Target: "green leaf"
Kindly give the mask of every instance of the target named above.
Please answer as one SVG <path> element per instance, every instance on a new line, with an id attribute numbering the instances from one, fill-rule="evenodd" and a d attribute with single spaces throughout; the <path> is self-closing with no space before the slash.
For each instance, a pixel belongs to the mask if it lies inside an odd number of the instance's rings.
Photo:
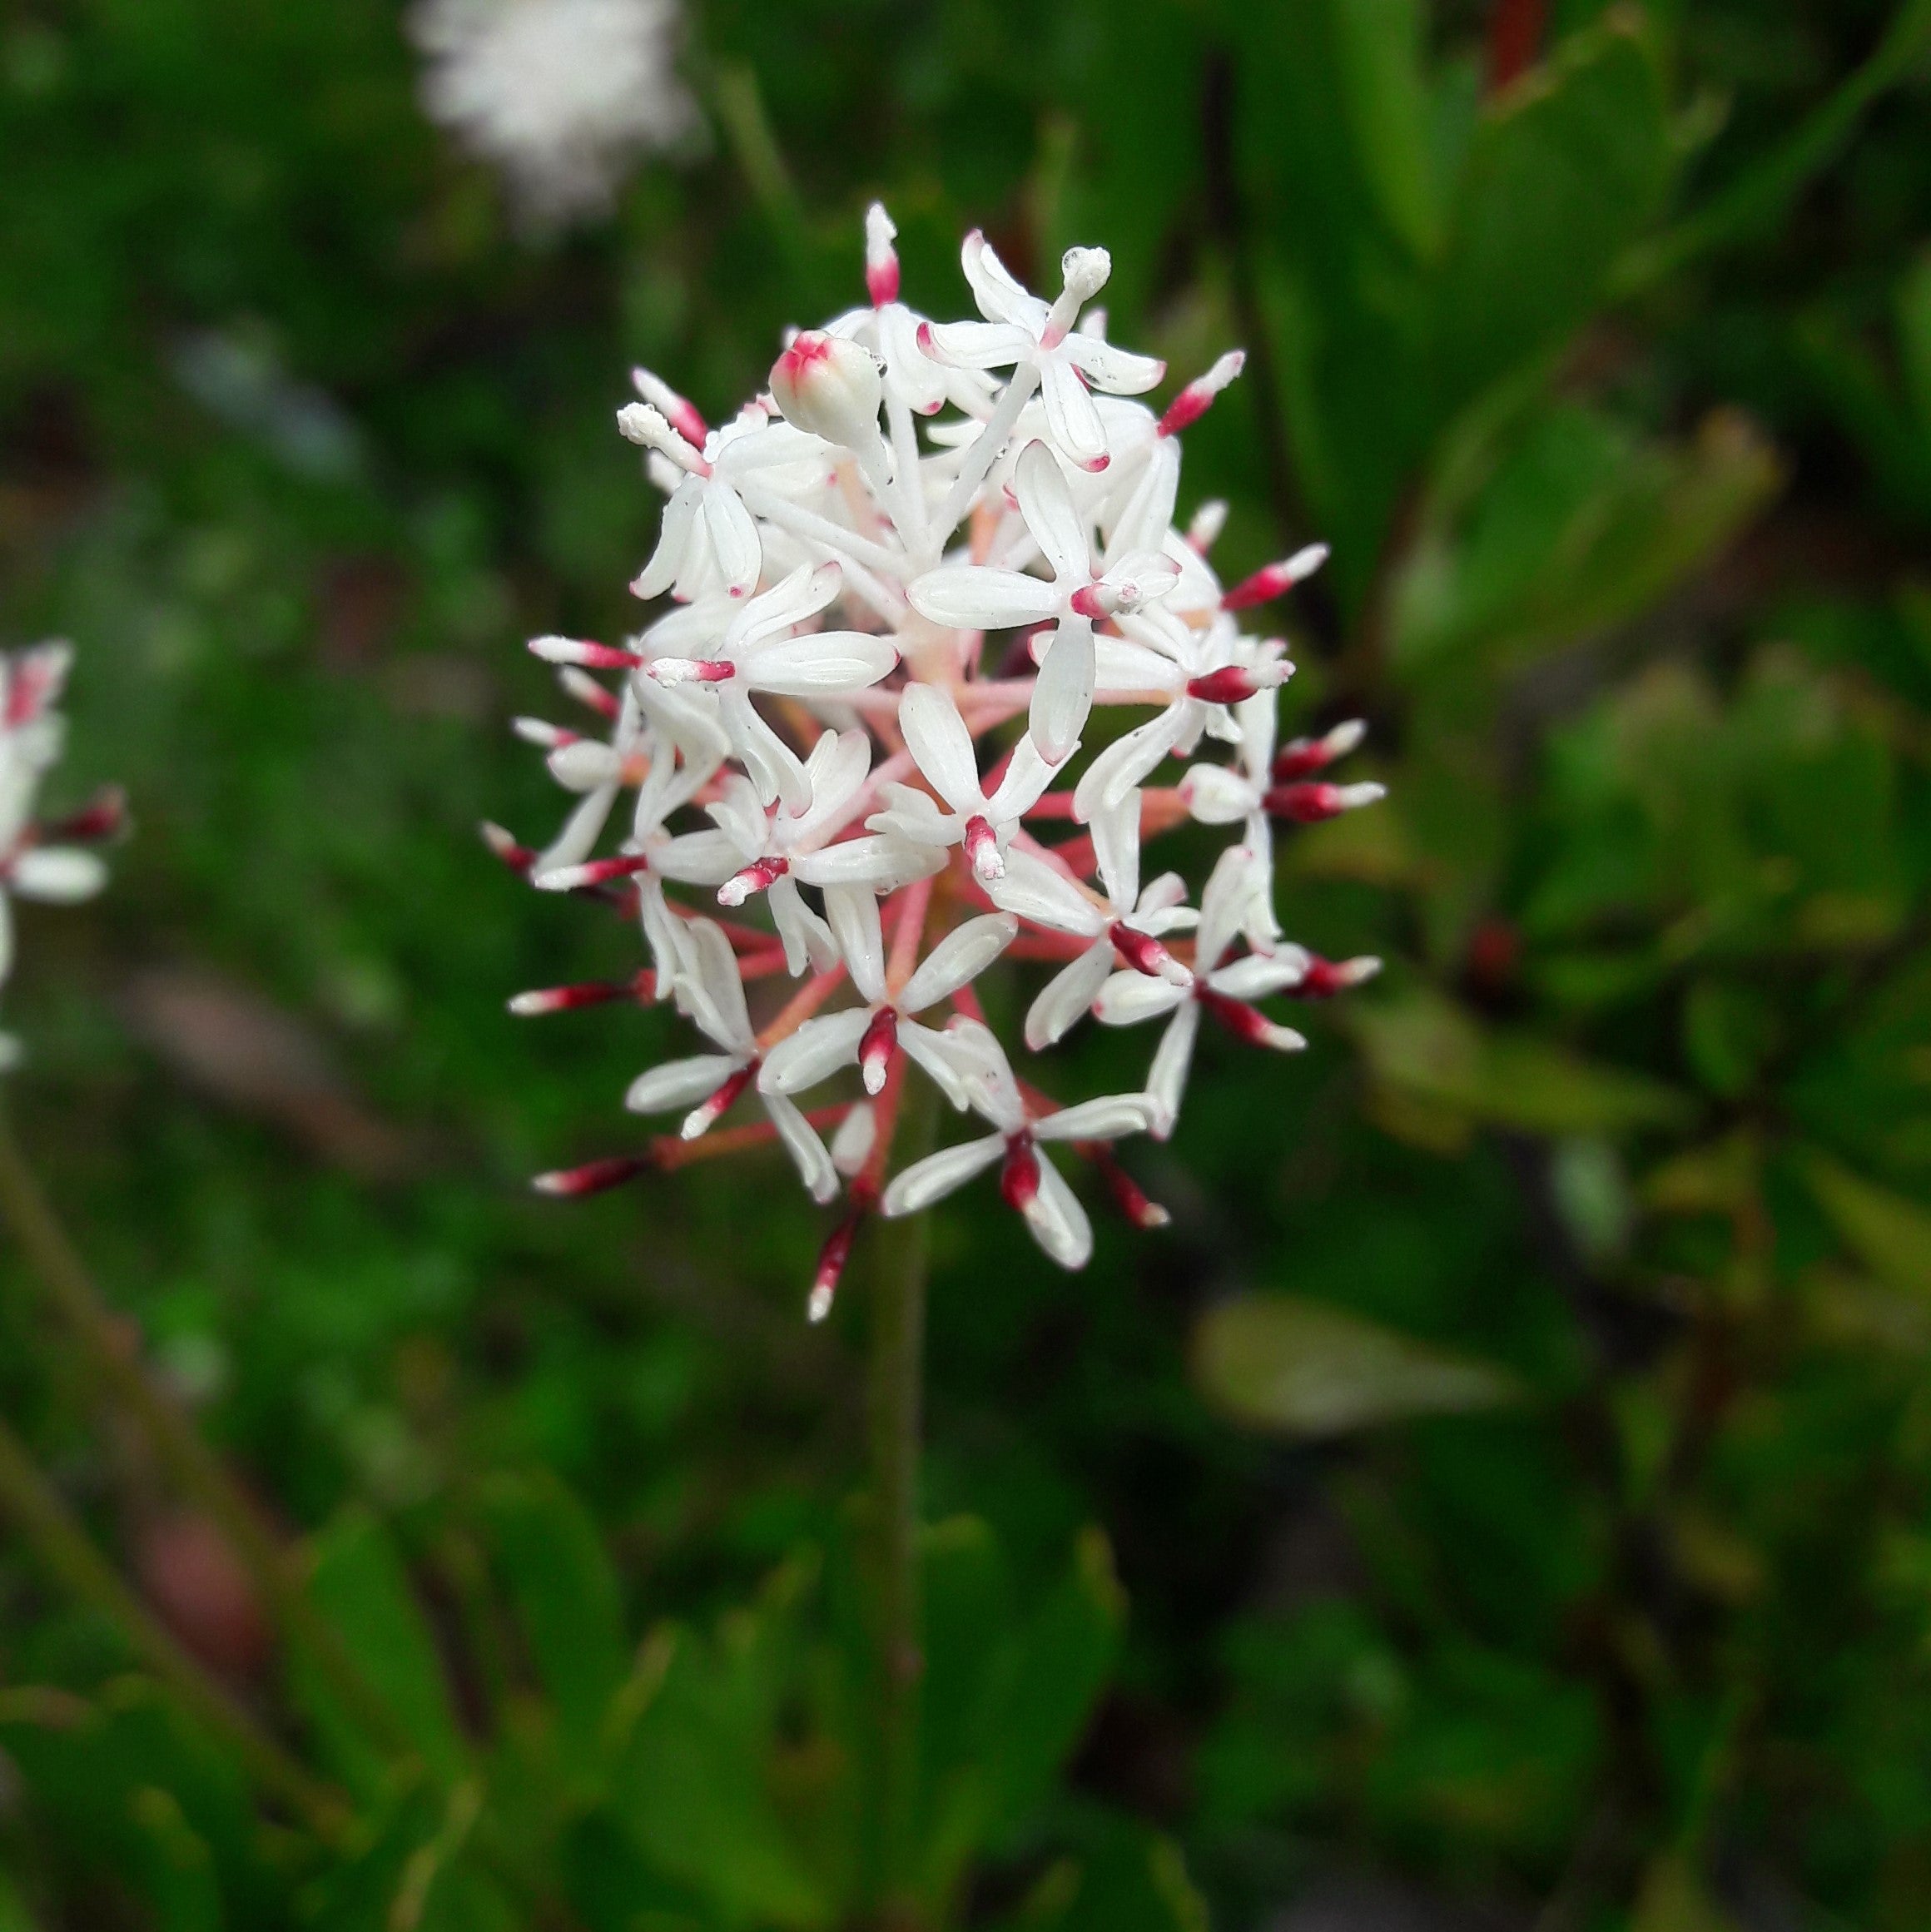
<path id="1" fill-rule="evenodd" d="M 1924 466 L 1931 472 L 1931 251 L 1923 256 L 1900 283 L 1897 300 L 1899 354 L 1906 395 L 1913 407 Z"/>
<path id="2" fill-rule="evenodd" d="M 161 1932 L 220 1932 L 224 1918 L 213 1860 L 206 1845 L 188 1821 L 176 1797 L 158 1785 L 146 1785 L 132 1794 L 129 1811 L 146 1855 L 142 1860 L 145 1893 L 154 1905 Z"/>
<path id="3" fill-rule="evenodd" d="M 1812 1153 L 1804 1161 L 1804 1170 L 1809 1186 L 1845 1244 L 1871 1271 L 1890 1286 L 1931 1297 L 1931 1209 L 1855 1175 L 1822 1154 Z"/>
<path id="4" fill-rule="evenodd" d="M 837 1862 L 824 1842 L 813 1842 L 809 1860 L 778 1805 L 779 1731 L 788 1695 L 795 1687 L 795 1575 L 784 1572 L 754 1606 L 728 1617 L 712 1641 L 686 1632 L 678 1643 L 657 1693 L 637 1721 L 613 1785 L 613 1800 L 636 1843 L 652 1864 L 708 1902 L 728 1925 L 758 1922 L 789 1929 L 820 1927 L 833 1916 L 832 1904 L 812 1868 Z"/>
<path id="5" fill-rule="evenodd" d="M 1612 1135 L 1680 1121 L 1690 1110 L 1683 1096 L 1649 1077 L 1588 1060 L 1557 1044 L 1526 1034 L 1485 1031 L 1454 1004 L 1433 994 L 1417 993 L 1402 998 L 1359 1004 L 1348 1017 L 1377 1078 L 1412 1100 L 1489 1125 L 1553 1135 Z"/>
<path id="6" fill-rule="evenodd" d="M 1065 1577 L 1028 1613 L 1015 1606 L 1008 1569 L 989 1527 L 977 1518 L 956 1518 L 928 1530 L 925 1541 L 925 1671 L 921 1700 L 922 1751 L 927 1791 L 923 1856 L 927 1896 L 941 1909 L 974 1853 L 1020 1831 L 1040 1807 L 1065 1761 L 1075 1748 L 1114 1664 L 1125 1607 L 1105 1539 L 1096 1528 L 1082 1533 Z"/>
<path id="7" fill-rule="evenodd" d="M 1771 226 L 1800 189 L 1844 149 L 1866 112 L 1885 92 L 1909 78 L 1931 44 L 1931 0 L 1904 0 L 1871 57 L 1765 157 L 1756 161 L 1684 221 L 1631 251 L 1614 276 L 1614 291 L 1620 297 L 1648 287 L 1712 248 Z"/>
<path id="8" fill-rule="evenodd" d="M 373 1689 L 386 1702 L 430 1772 L 441 1783 L 454 1783 L 464 1772 L 467 1754 L 453 1712 L 439 1653 L 411 1591 L 406 1572 L 384 1527 L 364 1510 L 350 1509 L 340 1515 L 315 1539 L 310 1592 L 319 1610 L 333 1623 Z M 365 1792 L 382 1788 L 387 1767 L 385 1759 L 352 1714 L 342 1708 L 326 1681 L 298 1657 L 293 1671 L 296 1696 L 314 1721 L 329 1756 L 345 1778 Z"/>
<path id="9" fill-rule="evenodd" d="M 186 1721 L 165 1693 L 146 1679 L 130 1676 L 107 1684 L 96 1705 L 33 1712 L 29 1704 L 17 1720 L 0 1723 L 0 1738 L 47 1816 L 101 1869 L 122 1870 L 168 1930 L 223 1923 L 248 1926 L 266 1921 L 274 1909 L 275 1882 L 264 1863 L 254 1800 L 230 1756 Z"/>
<path id="10" fill-rule="evenodd" d="M 0 1870 L 0 1932 L 40 1932 L 17 1887 L 3 1870 Z"/>
<path id="11" fill-rule="evenodd" d="M 991 1932 L 1209 1932 L 1206 1903 L 1192 1882 L 1181 1850 L 1169 1837 L 1116 1814 L 1095 1809 L 1086 1810 L 1078 1820 L 1070 1854 L 1050 1865 L 1017 1914 L 996 1922 Z"/>
<path id="12" fill-rule="evenodd" d="M 1477 648 L 1491 666 L 1597 633 L 1646 610 L 1726 544 L 1777 487 L 1781 474 L 1773 451 L 1740 415 L 1714 414 L 1687 444 L 1639 443 L 1602 414 L 1566 404 L 1541 412 L 1517 430 L 1506 450 L 1489 452 L 1488 473 L 1478 490 L 1456 479 L 1466 501 L 1432 503 L 1394 589 L 1394 643 L 1397 658 L 1409 666 L 1452 649 Z"/>
<path id="13" fill-rule="evenodd" d="M 1075 1747 L 1115 1662 L 1124 1621 L 1125 1599 L 1114 1572 L 1110 1547 L 1101 1530 L 1090 1527 L 1080 1537 L 1068 1574 L 1021 1632 L 995 1738 L 994 1773 L 1001 1828 L 1013 1830 L 1042 1801 L 1062 1763 Z"/>
<path id="14" fill-rule="evenodd" d="M 1416 0 L 1333 0 L 1335 45 L 1343 107 L 1354 139 L 1357 159 L 1378 211 L 1390 229 L 1417 259 L 1432 256 L 1442 245 L 1442 221 L 1431 147 L 1431 109 L 1422 62 L 1425 17 Z"/>
<path id="15" fill-rule="evenodd" d="M 1568 336 L 1598 300 L 1611 265 L 1660 206 L 1670 176 L 1670 141 L 1658 65 L 1638 16 L 1620 9 L 1596 28 L 1573 37 L 1536 72 L 1500 96 L 1476 132 L 1454 211 L 1438 293 L 1440 370 L 1443 396 L 1455 407 L 1507 371 Z"/>
<path id="16" fill-rule="evenodd" d="M 1328 1304 L 1284 1295 L 1257 1294 L 1236 1297 L 1210 1309 L 1195 1329 L 1192 1360 L 1197 1383 L 1214 1407 L 1248 1426 L 1306 1436 L 1326 1436 L 1420 1416 L 1465 1413 L 1492 1408 L 1519 1398 L 1520 1385 L 1505 1370 L 1433 1347 Z"/>
<path id="17" fill-rule="evenodd" d="M 555 1707 L 565 1752 L 578 1765 L 593 1759 L 609 1702 L 626 1678 L 628 1665 L 618 1580 L 608 1561 L 596 1526 L 580 1502 L 553 1476 L 502 1478 L 490 1486 L 483 1502 L 496 1549 L 540 1681 Z"/>

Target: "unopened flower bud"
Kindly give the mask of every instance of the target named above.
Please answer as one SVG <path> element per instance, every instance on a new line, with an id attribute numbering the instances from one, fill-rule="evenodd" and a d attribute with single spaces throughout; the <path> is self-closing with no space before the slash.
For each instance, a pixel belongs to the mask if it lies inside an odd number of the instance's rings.
<path id="1" fill-rule="evenodd" d="M 771 391 L 787 419 L 797 426 L 849 449 L 868 449 L 878 439 L 878 417 L 883 398 L 883 380 L 878 365 L 871 355 L 856 343 L 816 330 L 800 332 L 773 365 L 770 377 Z"/>
<path id="2" fill-rule="evenodd" d="M 702 417 L 692 404 L 651 371 L 638 365 L 631 371 L 633 385 L 646 404 L 654 406 L 678 435 L 701 452 L 709 433 Z"/>
<path id="3" fill-rule="evenodd" d="M 876 307 L 897 300 L 900 291 L 900 265 L 894 245 L 897 230 L 881 203 L 873 202 L 866 216 L 866 276 L 868 292 Z"/>

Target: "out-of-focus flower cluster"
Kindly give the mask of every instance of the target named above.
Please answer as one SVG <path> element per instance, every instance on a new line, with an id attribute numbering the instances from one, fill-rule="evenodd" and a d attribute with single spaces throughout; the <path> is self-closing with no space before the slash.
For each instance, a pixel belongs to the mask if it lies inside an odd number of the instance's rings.
<path id="1" fill-rule="evenodd" d="M 410 31 L 428 58 L 422 96 L 427 112 L 506 175 L 525 215 L 539 224 L 560 221 L 606 208 L 624 166 L 638 150 L 668 148 L 685 137 L 697 124 L 697 110 L 673 66 L 678 17 L 675 0 L 419 0 L 410 16 Z"/>
<path id="2" fill-rule="evenodd" d="M 106 883 L 107 870 L 98 854 L 84 848 L 110 836 L 121 824 L 124 809 L 119 792 L 105 792 L 82 810 L 57 822 L 42 822 L 33 814 L 42 781 L 62 755 L 66 723 L 57 709 L 71 663 L 72 651 L 66 643 L 51 643 L 0 657 L 0 986 L 11 976 L 15 954 L 12 899 L 72 903 L 92 896 Z M 12 1036 L 0 1032 L 0 1069 L 17 1063 L 20 1047 Z"/>
<path id="3" fill-rule="evenodd" d="M 1263 1002 L 1331 995 L 1368 976 L 1374 961 L 1324 961 L 1283 938 L 1273 907 L 1273 822 L 1320 820 L 1381 796 L 1323 775 L 1361 740 L 1358 723 L 1278 747 L 1278 690 L 1292 670 L 1283 641 L 1241 626 L 1321 564 L 1318 546 L 1224 588 L 1208 559 L 1224 511 L 1212 503 L 1175 528 L 1181 435 L 1241 369 L 1236 352 L 1180 390 L 1162 415 L 1134 400 L 1163 382 L 1164 365 L 1112 345 L 1093 302 L 1109 274 L 1103 249 L 1070 250 L 1054 300 L 1027 292 L 975 232 L 961 257 L 980 320 L 935 323 L 901 300 L 892 223 L 875 206 L 867 222 L 867 304 L 789 340 L 762 395 L 718 429 L 648 371 L 618 420 L 668 499 L 657 548 L 632 589 L 669 606 L 623 647 L 553 637 L 532 643 L 601 726 L 519 725 L 578 802 L 557 838 L 539 852 L 491 827 L 496 849 L 542 888 L 603 896 L 639 917 L 652 964 L 635 981 L 524 994 L 514 1010 L 545 1012 L 621 996 L 672 1001 L 707 1039 L 707 1051 L 645 1070 L 628 1090 L 633 1110 L 687 1117 L 643 1153 L 542 1178 L 550 1192 L 578 1194 L 710 1150 L 778 1138 L 815 1199 L 848 1202 L 824 1249 L 812 1307 L 823 1314 L 861 1215 L 916 1212 L 987 1170 L 1054 1259 L 1076 1268 L 1091 1254 L 1090 1224 L 1047 1147 L 1085 1157 L 1133 1220 L 1164 1220 L 1112 1157 L 1118 1137 L 1173 1133 L 1204 1016 L 1244 1041 L 1282 1050 L 1304 1044 Z M 1050 969 L 1025 1017 L 1024 1045 L 1039 1053 L 1091 1014 L 1107 1025 L 1164 1022 L 1143 1090 L 1060 1105 L 1020 1075 L 981 1012 L 974 981 L 1002 957 Z M 986 1130 L 891 1170 L 908 1065 Z M 1196 900 L 1177 872 L 1143 877 L 1142 840 L 1191 821 L 1230 834 Z M 801 981 L 756 1025 L 747 987 Z M 764 1122 L 710 1132 L 742 1097 L 762 1108 Z"/>

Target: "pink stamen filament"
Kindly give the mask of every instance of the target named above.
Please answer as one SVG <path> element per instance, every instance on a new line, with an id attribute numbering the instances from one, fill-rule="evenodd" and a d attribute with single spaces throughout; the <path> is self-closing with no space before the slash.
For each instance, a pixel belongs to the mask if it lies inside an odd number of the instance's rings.
<path id="1" fill-rule="evenodd" d="M 765 891 L 777 881 L 787 876 L 791 869 L 787 857 L 774 855 L 760 858 L 739 871 L 717 890 L 717 902 L 728 907 L 740 906 L 753 893 Z"/>
<path id="2" fill-rule="evenodd" d="M 975 873 L 982 880 L 995 880 L 1003 877 L 1005 868 L 993 827 L 984 815 L 975 814 L 967 818 L 963 832 L 964 850 Z"/>
<path id="3" fill-rule="evenodd" d="M 1037 1197 L 1040 1184 L 1039 1159 L 1030 1134 L 1023 1130 L 1008 1138 L 1007 1149 L 1001 1168 L 1000 1183 L 1002 1199 L 1013 1210 L 1024 1213 Z"/>
<path id="4" fill-rule="evenodd" d="M 876 1098 L 883 1090 L 897 1045 L 898 1016 L 896 1008 L 888 1004 L 881 1006 L 873 1015 L 861 1040 L 857 1057 L 866 1094 Z"/>

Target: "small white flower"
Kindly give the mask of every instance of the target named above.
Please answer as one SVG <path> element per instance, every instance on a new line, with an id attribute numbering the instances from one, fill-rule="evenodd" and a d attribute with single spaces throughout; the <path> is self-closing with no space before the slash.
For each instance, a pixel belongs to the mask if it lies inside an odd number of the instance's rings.
<path id="1" fill-rule="evenodd" d="M 984 321 L 929 325 L 921 340 L 941 360 L 980 370 L 1014 369 L 1009 395 L 1039 388 L 1055 439 L 1070 460 L 1089 472 L 1104 469 L 1109 459 L 1104 430 L 1088 385 L 1115 394 L 1135 395 L 1153 388 L 1165 373 L 1164 361 L 1119 350 L 1094 333 L 1079 333 L 1075 327 L 1079 314 L 1110 276 L 1110 257 L 1104 249 L 1074 248 L 1062 259 L 1063 291 L 1052 305 L 1027 291 L 1006 270 L 980 231 L 973 231 L 964 244 L 961 261 Z"/>
<path id="2" fill-rule="evenodd" d="M 1043 658 L 1030 708 L 1030 735 L 1048 762 L 1057 765 L 1075 747 L 1090 709 L 1095 683 L 1094 623 L 1137 609 L 1175 587 L 1179 573 L 1165 556 L 1155 551 L 1132 552 L 1104 572 L 1095 569 L 1090 542 L 1058 463 L 1045 443 L 1028 443 L 1015 467 L 1014 492 L 1025 524 L 1052 574 L 1049 580 L 1010 569 L 969 565 L 940 568 L 920 578 L 907 590 L 915 608 L 931 621 L 954 627 L 1005 629 L 1055 618 L 1055 634 Z"/>
<path id="3" fill-rule="evenodd" d="M 937 850 L 961 844 L 975 875 L 985 883 L 998 880 L 1005 872 L 1005 846 L 1025 812 L 1035 803 L 1051 780 L 1054 768 L 1037 752 L 1030 737 L 1020 739 L 1000 782 L 989 797 L 980 782 L 972 738 L 951 697 L 933 685 L 909 683 L 901 696 L 898 721 L 908 752 L 949 809 L 941 810 L 926 793 L 901 784 L 888 787 L 888 807 L 867 820 L 868 828 Z"/>
<path id="4" fill-rule="evenodd" d="M 1236 847 L 1223 853 L 1204 893 L 1192 979 L 1185 986 L 1130 971 L 1115 974 L 1100 988 L 1093 1010 L 1104 1024 L 1125 1026 L 1163 1015 L 1173 1015 L 1149 1075 L 1149 1130 L 1155 1139 L 1166 1140 L 1174 1130 L 1189 1071 L 1201 1014 L 1207 1010 L 1242 1040 L 1284 1051 L 1306 1046 L 1303 1035 L 1267 1020 L 1251 1003 L 1293 986 L 1307 971 L 1308 957 L 1299 947 L 1284 946 L 1270 954 L 1252 954 L 1226 966 L 1219 962 L 1249 916 L 1253 899 L 1267 892 L 1267 882 L 1250 849 Z"/>
<path id="5" fill-rule="evenodd" d="M 751 1027 L 738 967 L 728 941 L 714 922 L 699 919 L 681 926 L 675 995 L 678 1006 L 721 1050 L 663 1064 L 638 1076 L 629 1087 L 625 1104 L 633 1112 L 652 1113 L 691 1108 L 680 1128 L 683 1139 L 692 1140 L 704 1135 L 756 1080 L 762 1052 Z M 759 1091 L 760 1102 L 814 1199 L 827 1202 L 837 1191 L 837 1173 L 820 1137 L 792 1103 L 782 1095 Z"/>
<path id="6" fill-rule="evenodd" d="M 1069 1270 L 1084 1267 L 1092 1253 L 1093 1230 L 1083 1208 L 1054 1165 L 1040 1155 L 1040 1142 L 1108 1141 L 1146 1129 L 1152 1112 L 1144 1095 L 1106 1096 L 1036 1117 L 1029 1113 L 999 1044 L 986 1029 L 972 1021 L 956 1021 L 947 1032 L 956 1060 L 970 1085 L 973 1106 L 997 1130 L 992 1135 L 942 1150 L 903 1170 L 885 1191 L 881 1210 L 890 1217 L 920 1211 L 1000 1162 L 1001 1196 L 1025 1221 L 1035 1239 L 1050 1258 Z"/>

